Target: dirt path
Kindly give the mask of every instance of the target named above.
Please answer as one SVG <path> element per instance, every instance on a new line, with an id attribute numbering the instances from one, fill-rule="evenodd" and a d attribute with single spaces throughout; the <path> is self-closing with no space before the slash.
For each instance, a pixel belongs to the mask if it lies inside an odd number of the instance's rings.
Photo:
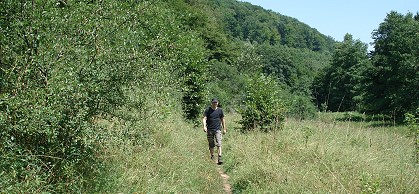
<path id="1" fill-rule="evenodd" d="M 218 165 L 217 168 L 218 171 L 223 180 L 223 188 L 226 193 L 231 194 L 232 192 L 231 186 L 228 181 L 229 177 L 223 170 L 221 166 Z"/>

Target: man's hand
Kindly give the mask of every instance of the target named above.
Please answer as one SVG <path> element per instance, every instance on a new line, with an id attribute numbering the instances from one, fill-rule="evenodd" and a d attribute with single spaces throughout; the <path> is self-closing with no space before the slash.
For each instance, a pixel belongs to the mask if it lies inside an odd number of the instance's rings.
<path id="1" fill-rule="evenodd" d="M 224 127 L 223 134 L 226 134 L 227 132 L 227 131 Z"/>
<path id="2" fill-rule="evenodd" d="M 207 132 L 207 127 L 203 127 L 204 132 Z"/>

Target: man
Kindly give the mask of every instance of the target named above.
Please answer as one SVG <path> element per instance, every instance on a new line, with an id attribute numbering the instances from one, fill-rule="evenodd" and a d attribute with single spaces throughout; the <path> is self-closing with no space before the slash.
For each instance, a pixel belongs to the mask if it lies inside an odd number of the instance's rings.
<path id="1" fill-rule="evenodd" d="M 211 159 L 214 159 L 214 147 L 217 146 L 218 150 L 218 164 L 222 164 L 223 162 L 221 157 L 222 153 L 222 149 L 221 148 L 222 144 L 222 140 L 221 127 L 223 128 L 223 131 L 224 135 L 227 131 L 227 129 L 225 123 L 224 114 L 222 108 L 218 107 L 219 103 L 219 101 L 215 98 L 211 100 L 211 107 L 207 108 L 204 113 L 203 116 L 202 123 L 203 121 L 203 129 L 207 134 L 207 138 L 209 145 L 209 150 L 211 155 Z M 215 143 L 214 141 L 215 138 Z"/>

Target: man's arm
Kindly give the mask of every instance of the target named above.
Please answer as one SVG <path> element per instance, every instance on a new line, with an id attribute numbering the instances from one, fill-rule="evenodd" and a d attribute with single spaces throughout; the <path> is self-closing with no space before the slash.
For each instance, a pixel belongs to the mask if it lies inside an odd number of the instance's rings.
<path id="1" fill-rule="evenodd" d="M 224 117 L 221 118 L 224 135 L 227 131 L 227 130 Z"/>
<path id="2" fill-rule="evenodd" d="M 202 121 L 203 127 L 204 132 L 207 132 L 207 128 L 206 123 L 207 118 L 204 114 Z"/>

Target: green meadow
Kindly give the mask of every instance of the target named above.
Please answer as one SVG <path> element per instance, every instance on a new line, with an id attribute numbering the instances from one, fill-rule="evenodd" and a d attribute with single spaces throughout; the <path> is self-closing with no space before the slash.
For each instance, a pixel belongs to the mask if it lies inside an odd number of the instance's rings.
<path id="1" fill-rule="evenodd" d="M 315 119 L 308 121 L 301 121 L 293 119 L 287 119 L 283 128 L 272 132 L 253 132 L 243 133 L 239 131 L 237 121 L 241 119 L 239 114 L 228 114 L 227 119 L 228 132 L 224 137 L 223 155 L 225 162 L 221 167 L 229 177 L 227 181 L 230 185 L 233 193 L 415 193 L 419 192 L 418 175 L 418 167 L 414 160 L 414 149 L 413 138 L 409 136 L 408 129 L 403 126 L 395 126 L 382 121 L 351 121 L 348 113 L 319 113 Z M 217 165 L 209 159 L 205 134 L 202 129 L 183 122 L 173 120 L 155 128 L 160 132 L 151 137 L 155 142 L 153 146 L 136 145 L 132 142 L 124 142 L 119 145 L 108 144 L 104 149 L 103 156 L 110 166 L 108 179 L 102 186 L 103 192 L 120 193 L 223 193 L 223 181 L 217 170 Z M 102 122 L 108 127 L 109 133 L 122 133 L 123 127 L 115 122 Z"/>

